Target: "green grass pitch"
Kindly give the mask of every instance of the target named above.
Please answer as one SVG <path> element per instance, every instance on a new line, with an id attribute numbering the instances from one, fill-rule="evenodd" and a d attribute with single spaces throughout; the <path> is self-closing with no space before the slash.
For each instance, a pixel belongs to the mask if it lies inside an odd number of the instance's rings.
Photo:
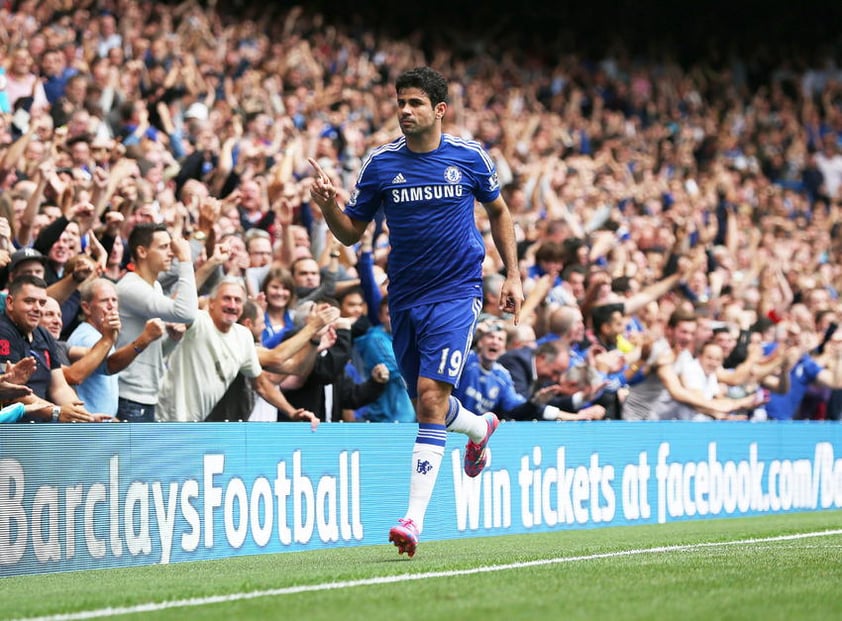
<path id="1" fill-rule="evenodd" d="M 832 511 L 745 518 L 695 521 L 659 525 L 559 531 L 551 533 L 429 542 L 421 541 L 415 559 L 400 558 L 384 537 L 384 545 L 245 557 L 216 561 L 8 578 L 0 580 L 0 619 L 67 620 L 96 618 L 198 620 L 262 619 L 399 621 L 404 620 L 615 620 L 824 620 L 842 618 L 842 512 Z"/>

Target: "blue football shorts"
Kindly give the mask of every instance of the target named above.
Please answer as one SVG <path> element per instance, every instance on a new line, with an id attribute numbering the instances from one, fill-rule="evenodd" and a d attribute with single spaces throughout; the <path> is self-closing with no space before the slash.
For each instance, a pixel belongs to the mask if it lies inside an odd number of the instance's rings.
<path id="1" fill-rule="evenodd" d="M 466 299 L 421 305 L 390 313 L 393 343 L 393 348 L 411 399 L 417 398 L 417 382 L 419 377 L 426 377 L 453 385 L 458 384 L 482 304 L 479 298 Z"/>

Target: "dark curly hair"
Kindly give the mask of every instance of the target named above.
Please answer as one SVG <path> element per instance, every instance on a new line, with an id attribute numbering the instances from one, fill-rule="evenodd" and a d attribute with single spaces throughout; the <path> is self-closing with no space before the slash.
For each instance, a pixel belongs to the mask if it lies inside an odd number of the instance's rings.
<path id="1" fill-rule="evenodd" d="M 406 71 L 397 78 L 395 85 L 397 92 L 410 88 L 416 88 L 427 94 L 433 106 L 442 102 L 447 103 L 447 95 L 448 91 L 447 82 L 443 75 L 431 68 L 427 67 L 417 67 Z"/>

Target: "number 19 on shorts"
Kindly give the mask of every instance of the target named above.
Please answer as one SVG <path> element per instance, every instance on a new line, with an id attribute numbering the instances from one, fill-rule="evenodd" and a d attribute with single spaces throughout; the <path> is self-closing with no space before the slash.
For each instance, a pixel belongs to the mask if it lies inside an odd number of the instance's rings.
<path id="1" fill-rule="evenodd" d="M 462 350 L 453 350 L 452 353 L 450 348 L 444 348 L 441 352 L 440 362 L 437 370 L 439 374 L 447 374 L 448 376 L 455 377 L 460 373 L 463 356 Z"/>

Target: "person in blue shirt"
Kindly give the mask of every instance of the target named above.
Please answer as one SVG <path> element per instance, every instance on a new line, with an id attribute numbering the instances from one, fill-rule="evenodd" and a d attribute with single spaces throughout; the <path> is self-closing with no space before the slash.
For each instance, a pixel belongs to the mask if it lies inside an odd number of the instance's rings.
<path id="1" fill-rule="evenodd" d="M 502 321 L 488 320 L 478 324 L 473 348 L 468 354 L 463 372 L 458 385 L 454 390 L 453 395 L 460 400 L 464 407 L 474 412 L 496 411 L 505 419 L 524 420 L 583 420 L 591 418 L 589 411 L 582 414 L 566 411 L 537 399 L 528 398 L 518 391 L 509 370 L 497 360 L 506 352 L 507 333 Z"/>
<path id="2" fill-rule="evenodd" d="M 808 354 L 812 344 L 810 340 L 802 338 L 802 330 L 795 321 L 784 321 L 777 325 L 778 342 L 783 348 L 783 359 L 780 370 L 777 374 L 772 374 L 764 378 L 763 384 L 771 389 L 770 399 L 765 408 L 769 419 L 774 420 L 792 420 L 795 416 L 810 384 L 815 383 L 831 389 L 842 389 L 842 346 L 834 347 L 828 359 L 828 367 L 823 367 Z"/>
<path id="3" fill-rule="evenodd" d="M 444 452 L 447 431 L 461 432 L 468 436 L 463 467 L 467 476 L 478 476 L 487 461 L 486 446 L 499 421 L 493 412 L 478 416 L 464 408 L 451 394 L 460 377 L 482 301 L 482 264 L 485 253 L 483 238 L 475 225 L 474 208 L 477 201 L 487 210 L 493 240 L 506 268 L 500 298 L 501 309 L 511 313 L 517 323 L 523 298 L 512 218 L 501 192 L 494 162 L 479 143 L 442 132 L 442 119 L 448 111 L 446 78 L 431 68 L 419 67 L 402 73 L 396 81 L 398 119 L 402 136 L 373 150 L 362 164 L 354 189 L 344 209 L 339 206 L 335 184 L 314 158 L 309 160 L 316 173 L 310 190 L 312 199 L 321 209 L 328 226 L 339 241 L 350 246 L 358 241 L 368 225 L 382 209 L 389 227 L 391 247 L 388 262 L 388 295 L 394 349 L 411 398 L 415 401 L 418 431 L 413 450 L 408 510 L 388 534 L 400 553 L 413 557 Z"/>
<path id="4" fill-rule="evenodd" d="M 553 288 L 561 285 L 563 281 L 560 274 L 564 266 L 563 262 L 564 252 L 562 244 L 551 240 L 543 242 L 536 250 L 534 264 L 528 267 L 527 272 L 527 278 L 532 279 L 538 279 L 545 275 L 549 275 L 553 278 L 551 286 Z"/>
<path id="5" fill-rule="evenodd" d="M 409 396 L 405 380 L 401 374 L 394 352 L 390 317 L 387 297 L 383 297 L 375 280 L 373 265 L 373 236 L 372 227 L 368 227 L 362 238 L 357 269 L 367 312 L 368 329 L 362 334 L 354 338 L 354 347 L 362 358 L 364 376 L 368 376 L 376 365 L 384 364 L 388 370 L 389 379 L 382 394 L 373 402 L 368 405 L 363 418 L 372 422 L 416 422 L 415 410 Z"/>

